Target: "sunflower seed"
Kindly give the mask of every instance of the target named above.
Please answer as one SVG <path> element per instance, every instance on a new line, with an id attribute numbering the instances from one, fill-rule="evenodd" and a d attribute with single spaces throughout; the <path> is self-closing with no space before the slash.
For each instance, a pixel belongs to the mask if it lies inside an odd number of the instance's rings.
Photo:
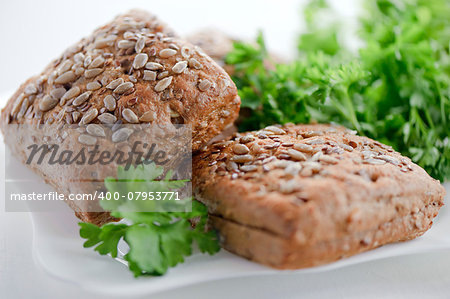
<path id="1" fill-rule="evenodd" d="M 148 60 L 148 55 L 144 53 L 140 53 L 136 55 L 134 60 L 133 63 L 133 67 L 134 69 L 138 69 L 143 68 L 146 64 Z"/>
<path id="2" fill-rule="evenodd" d="M 156 112 L 152 111 L 148 111 L 144 113 L 139 119 L 140 121 L 145 122 L 152 122 L 155 118 L 156 120 Z"/>
<path id="3" fill-rule="evenodd" d="M 188 64 L 187 61 L 180 61 L 178 62 L 173 66 L 172 71 L 175 73 L 179 74 L 183 72 L 186 68 Z"/>
<path id="4" fill-rule="evenodd" d="M 310 153 L 314 151 L 314 148 L 311 146 L 306 144 L 300 143 L 296 143 L 298 144 L 294 144 L 293 148 L 299 151 L 303 152 Z"/>
<path id="5" fill-rule="evenodd" d="M 98 110 L 96 108 L 92 108 L 94 109 L 91 109 L 84 115 L 80 121 L 80 125 L 84 125 L 89 123 L 96 118 L 98 114 Z"/>
<path id="6" fill-rule="evenodd" d="M 53 89 L 50 93 L 50 94 L 54 99 L 58 100 L 64 95 L 66 91 L 65 88 L 61 87 L 59 88 Z"/>
<path id="7" fill-rule="evenodd" d="M 132 82 L 126 82 L 121 84 L 116 88 L 115 88 L 113 92 L 117 94 L 122 94 L 126 92 L 135 86 L 134 85 Z"/>
<path id="8" fill-rule="evenodd" d="M 86 85 L 86 89 L 90 91 L 92 91 L 97 90 L 101 88 L 101 84 L 97 81 L 92 81 L 94 82 L 90 82 Z"/>
<path id="9" fill-rule="evenodd" d="M 78 141 L 81 143 L 87 145 L 95 145 L 97 143 L 97 139 L 95 137 L 85 134 L 81 134 L 80 136 L 79 134 Z"/>
<path id="10" fill-rule="evenodd" d="M 154 88 L 154 89 L 156 92 L 160 92 L 164 90 L 171 84 L 173 77 L 171 76 L 169 77 L 167 77 L 159 81 Z"/>
<path id="11" fill-rule="evenodd" d="M 143 80 L 152 81 L 156 80 L 157 73 L 154 71 L 145 70 L 144 72 L 143 79 Z"/>
<path id="12" fill-rule="evenodd" d="M 255 140 L 255 137 L 251 135 L 245 135 L 247 136 L 243 136 L 239 138 L 239 142 L 243 144 L 245 144 L 251 142 Z"/>
<path id="13" fill-rule="evenodd" d="M 317 152 L 311 157 L 309 161 L 315 162 L 319 161 L 319 160 L 323 155 L 324 154 L 320 151 Z"/>
<path id="14" fill-rule="evenodd" d="M 102 68 L 95 68 L 91 69 L 85 70 L 84 75 L 87 79 L 93 78 L 100 74 L 104 71 Z"/>
<path id="15" fill-rule="evenodd" d="M 131 109 L 127 108 L 122 111 L 122 117 L 129 123 L 139 123 L 139 120 L 137 116 Z"/>
<path id="16" fill-rule="evenodd" d="M 100 122 L 104 124 L 113 124 L 115 123 L 117 119 L 115 115 L 108 113 L 103 113 L 97 117 Z"/>
<path id="17" fill-rule="evenodd" d="M 306 141 L 307 144 L 312 145 L 317 145 L 324 144 L 324 140 L 322 138 L 319 138 L 315 139 Z"/>
<path id="18" fill-rule="evenodd" d="M 18 115 L 19 118 L 23 117 L 27 111 L 28 108 L 30 104 L 29 99 L 30 98 L 25 98 L 23 101 L 20 109 Z"/>
<path id="19" fill-rule="evenodd" d="M 116 79 L 110 82 L 106 87 L 107 88 L 113 90 L 123 83 L 124 83 L 124 80 L 121 78 L 117 78 L 119 79 Z"/>
<path id="20" fill-rule="evenodd" d="M 72 117 L 74 122 L 77 122 L 81 115 L 81 113 L 77 111 L 76 111 L 72 113 Z"/>
<path id="21" fill-rule="evenodd" d="M 73 65 L 73 62 L 70 60 L 65 60 L 58 68 L 57 73 L 60 74 L 64 73 L 70 70 Z"/>
<path id="22" fill-rule="evenodd" d="M 80 53 L 75 54 L 73 58 L 75 62 L 75 63 L 80 64 L 82 64 L 84 60 L 84 56 L 85 57 L 83 53 L 79 52 Z"/>
<path id="23" fill-rule="evenodd" d="M 248 147 L 243 144 L 235 144 L 233 147 L 233 152 L 239 155 L 241 155 L 249 153 L 249 151 L 250 151 Z"/>
<path id="24" fill-rule="evenodd" d="M 31 83 L 27 85 L 24 90 L 24 93 L 28 95 L 35 94 L 37 93 L 37 89 L 35 85 L 32 83 Z"/>
<path id="25" fill-rule="evenodd" d="M 251 155 L 247 154 L 245 155 L 237 155 L 232 157 L 231 160 L 232 161 L 239 163 L 244 163 L 249 162 L 253 160 L 253 157 Z"/>
<path id="26" fill-rule="evenodd" d="M 145 37 L 141 37 L 143 36 L 139 37 L 135 45 L 135 52 L 137 53 L 141 53 L 143 49 L 145 46 L 145 41 L 146 41 Z"/>
<path id="27" fill-rule="evenodd" d="M 272 132 L 278 135 L 283 135 L 287 133 L 282 129 L 275 126 L 269 126 L 264 129 L 264 130 Z"/>
<path id="28" fill-rule="evenodd" d="M 75 80 L 76 78 L 76 76 L 74 72 L 73 71 L 70 71 L 66 72 L 57 77 L 54 81 L 57 84 L 64 84 L 69 83 Z"/>
<path id="29" fill-rule="evenodd" d="M 351 152 L 353 151 L 353 147 L 350 146 L 346 144 L 340 144 L 339 146 L 345 150 Z"/>
<path id="30" fill-rule="evenodd" d="M 109 35 L 109 36 L 97 38 L 94 43 L 94 47 L 98 49 L 103 48 L 109 46 L 111 46 L 117 38 L 117 35 Z"/>
<path id="31" fill-rule="evenodd" d="M 112 141 L 115 143 L 127 140 L 129 137 L 133 132 L 133 130 L 129 128 L 120 128 L 112 134 Z"/>
<path id="32" fill-rule="evenodd" d="M 86 55 L 84 62 L 83 61 L 83 65 L 86 69 L 92 62 L 92 58 L 89 54 L 87 57 Z"/>
<path id="33" fill-rule="evenodd" d="M 168 48 L 164 49 L 159 52 L 159 56 L 162 58 L 168 58 L 174 56 L 177 52 L 176 50 Z"/>
<path id="34" fill-rule="evenodd" d="M 244 165 L 240 167 L 240 170 L 244 172 L 250 172 L 255 171 L 257 170 L 257 166 L 255 165 Z"/>
<path id="35" fill-rule="evenodd" d="M 322 162 L 330 164 L 336 164 L 340 161 L 339 160 L 331 156 L 327 155 L 321 155 L 323 156 L 319 157 L 319 161 Z"/>
<path id="36" fill-rule="evenodd" d="M 162 72 L 157 75 L 157 79 L 160 80 L 167 77 L 169 74 L 169 72 L 168 71 L 164 71 Z"/>
<path id="37" fill-rule="evenodd" d="M 74 71 L 77 76 L 80 76 L 85 73 L 83 72 L 85 71 L 83 67 L 76 67 Z"/>
<path id="38" fill-rule="evenodd" d="M 238 171 L 238 167 L 237 163 L 232 161 L 228 161 L 225 166 L 228 171 L 233 172 L 234 172 Z"/>
<path id="39" fill-rule="evenodd" d="M 109 111 L 114 111 L 116 108 L 116 102 L 115 98 L 111 95 L 107 95 L 104 99 L 103 101 L 106 109 Z"/>
<path id="40" fill-rule="evenodd" d="M 95 58 L 92 62 L 92 64 L 91 62 L 88 68 L 90 69 L 95 68 L 97 68 L 103 66 L 103 65 L 105 61 L 105 59 L 101 56 L 99 56 Z"/>
<path id="41" fill-rule="evenodd" d="M 134 41 L 126 40 L 120 40 L 117 45 L 119 49 L 126 49 L 133 48 L 135 47 L 135 43 Z"/>
<path id="42" fill-rule="evenodd" d="M 212 84 L 209 80 L 205 79 L 203 81 L 202 79 L 198 85 L 198 88 L 203 92 L 209 89 L 212 85 Z"/>
<path id="43" fill-rule="evenodd" d="M 148 62 L 145 66 L 146 69 L 154 71 L 159 70 L 163 68 L 163 65 L 159 64 L 161 63 L 152 62 Z"/>
<path id="44" fill-rule="evenodd" d="M 297 150 L 293 149 L 289 149 L 287 152 L 288 155 L 293 159 L 299 161 L 306 161 L 307 158 L 306 157 L 303 153 Z"/>
<path id="45" fill-rule="evenodd" d="M 401 163 L 398 160 L 393 157 L 386 155 L 379 155 L 381 156 L 376 156 L 373 158 L 378 159 L 385 161 L 394 165 L 398 165 Z"/>
<path id="46" fill-rule="evenodd" d="M 53 108 L 57 105 L 58 101 L 59 100 L 55 99 L 48 95 L 45 95 L 39 104 L 39 109 L 44 112 L 49 110 Z"/>
<path id="47" fill-rule="evenodd" d="M 123 35 L 124 38 L 127 39 L 135 39 L 136 35 L 135 37 L 135 34 L 129 31 L 126 31 Z"/>
<path id="48" fill-rule="evenodd" d="M 86 130 L 89 134 L 94 136 L 101 137 L 105 137 L 106 135 L 104 130 L 103 127 L 97 124 L 89 124 L 88 126 L 87 124 Z"/>
<path id="49" fill-rule="evenodd" d="M 201 63 L 197 60 L 195 58 L 191 58 L 190 60 L 189 58 L 189 66 L 196 69 L 201 69 L 203 67 Z"/>
<path id="50" fill-rule="evenodd" d="M 378 159 L 370 158 L 363 160 L 363 163 L 368 164 L 377 165 L 381 165 L 386 164 L 386 161 Z"/>
<path id="51" fill-rule="evenodd" d="M 61 98 L 61 105 L 64 105 L 66 101 L 71 99 L 79 95 L 81 91 L 79 87 L 77 86 L 75 86 L 68 90 Z"/>
<path id="52" fill-rule="evenodd" d="M 89 98 L 91 94 L 91 92 L 89 91 L 83 93 L 76 98 L 75 99 L 72 103 L 72 105 L 76 107 L 81 105 L 86 102 Z"/>
<path id="53" fill-rule="evenodd" d="M 361 151 L 361 153 L 362 154 L 364 159 L 368 159 L 373 157 L 377 154 L 375 152 L 368 150 L 365 150 Z"/>

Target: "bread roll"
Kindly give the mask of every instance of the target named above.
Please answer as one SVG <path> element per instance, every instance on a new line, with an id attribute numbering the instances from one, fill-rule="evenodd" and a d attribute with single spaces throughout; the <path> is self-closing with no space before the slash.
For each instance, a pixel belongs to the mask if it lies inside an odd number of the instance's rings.
<path id="1" fill-rule="evenodd" d="M 48 65 L 42 73 L 29 79 L 16 91 L 2 111 L 0 123 L 5 142 L 22 161 L 26 160 L 25 146 L 27 145 L 23 137 L 14 135 L 10 125 L 28 125 L 45 124 L 49 125 L 128 124 L 148 123 L 158 125 L 185 124 L 192 128 L 192 150 L 196 151 L 217 135 L 226 127 L 231 125 L 238 116 L 240 102 L 235 85 L 226 72 L 199 48 L 177 37 L 173 31 L 151 14 L 137 9 L 117 17 L 65 51 L 61 56 Z M 70 179 L 74 179 L 81 173 L 73 173 L 70 168 L 62 167 L 58 173 L 49 173 L 44 165 L 31 167 L 58 190 L 65 194 L 70 190 Z M 73 206 L 81 220 L 101 224 L 111 219 L 107 213 L 87 213 L 84 207 Z M 101 138 L 91 137 L 69 136 L 74 148 L 78 148 L 76 140 L 90 142 L 94 140 L 100 142 Z M 42 141 L 42 132 L 37 131 L 34 137 Z"/>
<path id="2" fill-rule="evenodd" d="M 237 134 L 231 139 L 213 144 L 193 159 L 193 184 L 195 198 L 208 206 L 211 223 L 219 232 L 223 248 L 254 261 L 281 269 L 294 269 L 319 265 L 330 262 L 389 243 L 417 238 L 431 227 L 433 219 L 442 205 L 445 191 L 438 181 L 430 177 L 424 170 L 396 152 L 390 147 L 365 137 L 357 136 L 351 131 L 344 128 L 327 125 L 288 125 L 284 126 L 271 126 L 259 131 Z"/>

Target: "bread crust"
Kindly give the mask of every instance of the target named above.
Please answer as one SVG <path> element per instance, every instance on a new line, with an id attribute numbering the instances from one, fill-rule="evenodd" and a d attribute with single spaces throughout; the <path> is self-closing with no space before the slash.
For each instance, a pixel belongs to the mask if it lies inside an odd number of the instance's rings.
<path id="1" fill-rule="evenodd" d="M 217 228 L 222 237 L 222 244 L 226 249 L 256 261 L 278 268 L 298 268 L 321 264 L 392 242 L 415 238 L 430 228 L 433 219 L 442 205 L 445 191 L 438 181 L 434 180 L 421 168 L 389 147 L 366 137 L 357 136 L 345 128 L 326 125 L 287 125 L 283 127 L 270 127 L 260 131 L 238 134 L 229 140 L 211 146 L 193 159 L 193 184 L 195 197 L 208 206 L 212 225 Z"/>
<path id="2" fill-rule="evenodd" d="M 196 151 L 234 122 L 238 115 L 240 103 L 236 88 L 228 74 L 198 47 L 181 39 L 168 27 L 151 14 L 140 10 L 133 10 L 117 17 L 111 22 L 97 29 L 90 35 L 68 49 L 57 59 L 48 65 L 40 75 L 30 78 L 15 92 L 1 112 L 0 124 L 5 142 L 22 161 L 26 159 L 22 136 L 14 136 L 9 125 L 24 124 L 32 125 L 43 124 L 53 125 L 64 124 L 102 124 L 101 116 L 106 115 L 117 124 L 146 123 L 167 126 L 174 124 L 186 124 L 192 128 L 192 150 Z M 68 169 L 62 169 L 59 174 L 47 173 L 45 167 L 37 166 L 31 168 L 58 190 L 67 195 L 69 188 L 66 178 L 75 176 Z M 113 218 L 99 213 L 88 213 L 83 207 L 72 204 L 71 206 L 83 221 L 101 224 Z M 35 137 L 39 139 L 43 138 L 42 132 L 36 131 Z M 76 135 L 68 138 L 76 141 Z"/>

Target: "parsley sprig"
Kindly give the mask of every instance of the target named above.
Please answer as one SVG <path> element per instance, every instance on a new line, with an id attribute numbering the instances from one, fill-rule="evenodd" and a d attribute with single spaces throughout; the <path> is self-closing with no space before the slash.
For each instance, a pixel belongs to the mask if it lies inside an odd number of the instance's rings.
<path id="1" fill-rule="evenodd" d="M 196 242 L 201 252 L 213 254 L 220 250 L 215 231 L 206 231 L 207 209 L 202 203 L 192 200 L 192 212 L 136 212 L 136 207 L 129 206 L 141 203 L 143 201 L 113 200 L 101 200 L 100 203 L 103 208 L 111 212 L 112 216 L 126 219 L 128 223 L 108 223 L 101 227 L 88 223 L 79 223 L 80 229 L 80 236 L 86 240 L 84 247 L 95 247 L 95 251 L 102 255 L 110 255 L 115 259 L 118 255 L 118 249 L 119 241 L 123 239 L 129 247 L 129 251 L 124 257 L 135 276 L 148 275 L 162 275 L 167 272 L 168 268 L 184 262 L 185 257 L 191 255 L 193 242 Z M 126 196 L 129 192 L 155 191 L 164 192 L 182 187 L 186 183 L 178 180 L 171 180 L 172 176 L 170 172 L 161 180 L 156 180 L 163 174 L 163 168 L 153 164 L 141 165 L 125 170 L 121 167 L 118 168 L 117 178 L 107 178 L 104 183 L 109 192 L 118 192 Z"/>
<path id="2" fill-rule="evenodd" d="M 258 37 L 256 45 L 242 42 L 235 43 L 234 48 L 227 56 L 227 63 L 235 66 L 236 72 L 233 78 L 237 85 L 244 109 L 250 110 L 250 115 L 242 120 L 239 130 L 252 130 L 276 123 L 335 122 L 354 129 L 363 134 L 390 145 L 423 167 L 434 177 L 441 180 L 450 178 L 450 52 L 450 2 L 443 0 L 404 0 L 398 1 L 376 0 L 365 0 L 366 12 L 360 20 L 359 37 L 364 44 L 355 55 L 342 44 L 338 21 L 322 22 L 319 17 L 330 13 L 331 9 L 324 0 L 313 0 L 304 9 L 307 31 L 298 38 L 299 57 L 288 64 L 276 64 L 275 69 L 267 68 L 264 62 L 270 59 L 261 33 Z"/>

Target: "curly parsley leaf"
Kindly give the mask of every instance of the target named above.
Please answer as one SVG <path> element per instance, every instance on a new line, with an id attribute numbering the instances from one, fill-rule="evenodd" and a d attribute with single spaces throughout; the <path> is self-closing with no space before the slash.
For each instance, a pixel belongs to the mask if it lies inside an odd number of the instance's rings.
<path id="1" fill-rule="evenodd" d="M 450 58 L 450 2 L 443 0 L 412 0 L 390 1 L 385 0 L 365 1 L 366 11 L 360 22 L 359 36 L 364 44 L 357 54 L 351 54 L 339 41 L 339 26 L 335 21 L 323 26 L 318 15 L 331 11 L 325 0 L 312 0 L 306 7 L 304 13 L 308 31 L 299 37 L 299 58 L 287 64 L 279 64 L 273 69 L 265 67 L 264 62 L 269 59 L 261 33 L 256 45 L 237 42 L 225 61 L 238 70 L 233 77 L 242 100 L 242 106 L 251 111 L 239 126 L 240 130 L 258 129 L 275 123 L 335 122 L 354 129 L 360 133 L 393 146 L 397 150 L 410 157 L 434 177 L 441 180 L 450 178 Z"/>
<path id="2" fill-rule="evenodd" d="M 103 200 L 99 203 L 114 216 L 120 218 L 125 218 L 127 223 L 109 223 L 99 227 L 89 223 L 79 223 L 80 229 L 80 236 L 86 240 L 83 247 L 94 247 L 97 252 L 102 255 L 110 254 L 112 258 L 117 258 L 119 241 L 124 240 L 129 247 L 129 251 L 124 257 L 135 276 L 148 275 L 163 275 L 171 267 L 184 262 L 184 258 L 191 255 L 194 240 L 197 244 L 201 252 L 206 252 L 212 255 L 220 250 L 215 231 L 206 230 L 207 210 L 204 205 L 196 201 L 192 201 L 192 210 L 188 212 L 133 212 L 128 207 L 137 201 L 119 200 Z M 172 176 L 170 172 L 162 179 L 158 179 L 163 173 L 162 167 L 153 164 L 141 165 L 125 170 L 121 167 L 118 168 L 117 178 L 105 178 L 105 185 L 109 192 L 117 192 L 126 196 L 128 192 L 155 191 L 163 192 L 173 190 L 182 187 L 186 182 L 170 180 Z"/>

